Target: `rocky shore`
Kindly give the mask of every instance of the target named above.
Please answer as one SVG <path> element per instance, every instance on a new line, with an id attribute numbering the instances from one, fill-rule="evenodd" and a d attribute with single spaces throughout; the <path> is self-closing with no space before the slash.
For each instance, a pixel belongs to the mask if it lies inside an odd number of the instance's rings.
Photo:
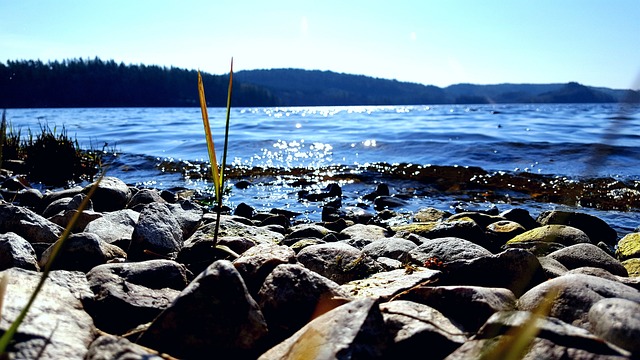
<path id="1" fill-rule="evenodd" d="M 46 283 L 10 346 L 10 359 L 169 359 L 173 358 L 296 359 L 400 359 L 407 358 L 452 359 L 501 358 L 505 351 L 516 351 L 512 339 L 527 339 L 519 329 L 535 329 L 520 356 L 529 359 L 631 359 L 640 357 L 640 230 L 621 235 L 599 218 L 579 212 L 554 211 L 532 214 L 522 209 L 493 212 L 466 211 L 453 214 L 430 208 L 414 213 L 410 222 L 399 223 L 392 209 L 394 197 L 373 192 L 363 198 L 375 205 L 376 213 L 344 211 L 338 184 L 316 194 L 303 194 L 325 203 L 320 223 L 300 223 L 285 208 L 263 213 L 243 203 L 221 215 L 218 244 L 232 251 L 213 246 L 216 215 L 191 199 L 189 193 L 134 188 L 111 176 L 101 181 L 88 209 L 83 210 Z M 7 179 L 3 184 L 0 217 L 0 274 L 8 279 L 0 327 L 4 332 L 27 302 L 51 254 L 51 250 L 88 191 L 88 186 L 43 193 Z"/>

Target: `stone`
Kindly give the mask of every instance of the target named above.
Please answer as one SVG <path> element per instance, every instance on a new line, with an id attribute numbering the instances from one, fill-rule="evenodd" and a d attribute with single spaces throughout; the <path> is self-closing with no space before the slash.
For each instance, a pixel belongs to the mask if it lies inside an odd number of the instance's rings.
<path id="1" fill-rule="evenodd" d="M 126 205 L 126 209 L 127 208 L 139 211 L 147 204 L 154 203 L 152 202 L 167 203 L 161 196 L 157 189 L 140 189 L 131 197 Z"/>
<path id="2" fill-rule="evenodd" d="M 64 229 L 58 225 L 37 214 L 29 209 L 4 203 L 0 205 L 0 233 L 13 232 L 22 237 L 30 243 L 54 243 L 62 233 Z"/>
<path id="3" fill-rule="evenodd" d="M 485 236 L 487 240 L 487 248 L 493 252 L 497 252 L 508 241 L 514 237 L 523 233 L 527 230 L 522 225 L 516 222 L 508 220 L 502 220 L 490 224 L 485 227 Z"/>
<path id="4" fill-rule="evenodd" d="M 387 232 L 385 228 L 375 225 L 355 224 L 348 227 L 341 231 L 339 234 L 353 241 L 350 245 L 354 245 L 354 243 L 360 244 L 363 246 L 355 246 L 361 249 L 363 247 L 367 244 L 381 239 L 385 239 Z"/>
<path id="5" fill-rule="evenodd" d="M 589 237 L 582 231 L 576 228 L 563 225 L 546 225 L 525 232 L 514 237 L 505 244 L 505 248 L 523 248 L 531 250 L 539 256 L 543 256 L 567 246 L 583 243 L 591 243 Z"/>
<path id="6" fill-rule="evenodd" d="M 131 191 L 127 185 L 120 179 L 114 177 L 104 176 L 100 182 L 91 199 L 93 203 L 95 211 L 102 212 L 121 210 L 125 208 L 131 197 Z M 84 188 L 83 192 L 87 193 L 95 183 L 92 183 Z"/>
<path id="7" fill-rule="evenodd" d="M 137 212 L 129 209 L 103 213 L 102 217 L 92 221 L 87 224 L 84 230 L 86 232 L 95 234 L 108 243 L 113 243 L 125 240 L 130 241 L 133 233 L 134 228 L 139 219 L 140 214 Z"/>
<path id="8" fill-rule="evenodd" d="M 189 200 L 182 200 L 176 203 L 167 204 L 167 206 L 178 222 L 183 233 L 182 237 L 185 239 L 189 238 L 197 229 L 202 224 L 203 210 L 201 206 L 194 202 Z"/>
<path id="9" fill-rule="evenodd" d="M 517 208 L 513 208 L 502 212 L 498 215 L 510 221 L 513 221 L 519 224 L 525 228 L 525 230 L 530 230 L 534 228 L 541 226 L 530 214 L 526 209 Z"/>
<path id="10" fill-rule="evenodd" d="M 417 212 L 413 214 L 413 221 L 419 223 L 431 222 L 435 222 L 443 220 L 447 218 L 452 215 L 450 212 L 444 211 L 430 207 L 428 208 L 420 208 Z"/>
<path id="11" fill-rule="evenodd" d="M 139 220 L 135 226 L 132 234 L 130 247 L 128 253 L 132 260 L 142 260 L 162 257 L 172 259 L 176 258 L 183 245 L 183 232 L 177 220 L 173 215 L 166 204 L 162 203 L 150 203 L 144 207 L 140 214 Z"/>
<path id="12" fill-rule="evenodd" d="M 290 336 L 314 318 L 319 316 L 332 309 L 349 301 L 347 293 L 334 282 L 298 264 L 280 264 L 266 278 L 257 295 L 258 303 L 266 319 L 269 330 L 270 343 L 279 342 Z"/>
<path id="13" fill-rule="evenodd" d="M 640 277 L 640 258 L 630 258 L 630 259 L 623 261 L 622 264 L 626 269 L 629 277 Z"/>
<path id="14" fill-rule="evenodd" d="M 556 251 L 546 256 L 560 262 L 568 269 L 573 269 L 581 267 L 598 267 L 606 270 L 615 275 L 624 276 L 628 276 L 627 270 L 624 267 L 619 261 L 608 254 L 597 246 L 592 244 L 584 243 L 570 246 Z"/>
<path id="15" fill-rule="evenodd" d="M 385 257 L 398 260 L 404 263 L 408 263 L 410 259 L 409 252 L 418 246 L 412 241 L 400 238 L 385 238 L 385 239 L 374 242 L 365 246 L 362 250 L 365 254 L 375 259 L 381 257 Z"/>
<path id="16" fill-rule="evenodd" d="M 640 314 L 640 302 L 617 298 L 607 298 L 597 302 L 589 309 L 588 318 L 594 334 L 636 355 L 640 355 Z"/>
<path id="17" fill-rule="evenodd" d="M 102 217 L 102 214 L 90 210 L 86 210 L 79 214 L 75 223 L 72 229 L 73 233 L 83 232 L 88 224 L 93 221 Z M 78 212 L 77 210 L 73 209 L 69 209 L 57 214 L 50 217 L 49 218 L 50 221 L 64 228 L 67 228 L 73 218 Z"/>
<path id="18" fill-rule="evenodd" d="M 95 295 L 91 301 L 85 302 L 85 307 L 94 319 L 95 323 L 100 329 L 108 332 L 121 334 L 142 324 L 152 321 L 163 309 L 167 308 L 188 284 L 186 267 L 171 260 L 150 260 L 133 263 L 117 263 L 100 265 L 95 267 L 87 273 L 87 279 L 90 287 Z"/>
<path id="19" fill-rule="evenodd" d="M 616 231 L 605 222 L 599 218 L 589 214 L 577 212 L 555 210 L 542 212 L 538 217 L 537 220 L 541 225 L 567 225 L 581 230 L 588 236 L 592 243 L 596 244 L 601 241 L 608 244 L 615 244 L 618 237 Z"/>
<path id="20" fill-rule="evenodd" d="M 139 344 L 180 358 L 198 358 L 205 354 L 233 354 L 235 359 L 256 359 L 258 344 L 267 334 L 267 325 L 257 304 L 249 294 L 240 274 L 230 262 L 225 260 L 218 260 L 197 276 L 179 295 L 150 325 L 138 340 Z"/>
<path id="21" fill-rule="evenodd" d="M 90 345 L 84 360 L 166 360 L 166 357 L 151 349 L 146 348 L 131 342 L 125 338 L 114 336 L 115 335 L 104 334 L 95 339 Z"/>
<path id="22" fill-rule="evenodd" d="M 486 213 L 478 212 L 461 212 L 450 216 L 446 221 L 471 220 L 477 224 L 481 228 L 485 228 L 491 224 L 497 222 L 506 220 L 505 218 L 497 215 L 491 215 Z"/>
<path id="23" fill-rule="evenodd" d="M 392 340 L 388 334 L 377 300 L 369 298 L 365 298 L 347 303 L 332 310 L 316 318 L 285 340 L 262 354 L 258 359 L 263 360 L 278 359 L 282 360 L 305 359 L 381 359 L 391 344 Z"/>
<path id="24" fill-rule="evenodd" d="M 458 220 L 427 223 L 416 223 L 394 226 L 391 229 L 397 232 L 402 231 L 413 233 L 420 236 L 431 239 L 453 237 L 464 239 L 471 242 L 482 245 L 486 243 L 484 232 L 473 220 L 467 218 Z"/>
<path id="25" fill-rule="evenodd" d="M 622 261 L 624 261 L 633 258 L 640 258 L 640 232 L 634 232 L 626 235 L 618 242 L 616 252 L 616 256 Z"/>
<path id="26" fill-rule="evenodd" d="M 50 277 L 45 283 L 14 337 L 14 342 L 9 345 L 8 352 L 9 358 L 16 359 L 47 359 L 51 360 L 64 359 L 84 359 L 88 348 L 95 336 L 95 329 L 91 317 L 85 312 L 80 298 L 90 293 L 86 280 L 82 274 L 59 270 L 50 272 Z M 41 273 L 15 268 L 0 272 L 1 276 L 8 276 L 9 281 L 3 304 L 0 331 L 4 332 L 27 304 L 28 300 L 41 277 Z"/>
<path id="27" fill-rule="evenodd" d="M 309 246 L 305 247 L 296 255 L 299 262 L 309 269 L 339 284 L 366 277 L 374 273 L 382 271 L 382 267 L 371 258 L 358 249 L 345 243 L 336 242 Z"/>
<path id="28" fill-rule="evenodd" d="M 615 275 L 604 269 L 597 267 L 582 267 L 567 271 L 565 274 L 578 274 L 589 275 L 599 277 L 605 279 L 619 282 L 640 291 L 640 278 L 635 277 L 621 276 Z"/>
<path id="29" fill-rule="evenodd" d="M 546 277 L 550 278 L 554 278 L 562 275 L 568 272 L 570 270 L 556 259 L 550 258 L 546 256 L 542 256 L 537 258 Z"/>
<path id="30" fill-rule="evenodd" d="M 351 298 L 361 298 L 365 297 L 374 298 L 378 298 L 382 301 L 390 301 L 400 294 L 422 284 L 436 283 L 439 279 L 441 272 L 429 269 L 422 267 L 405 268 L 380 272 L 363 279 L 350 281 L 340 286 Z"/>
<path id="31" fill-rule="evenodd" d="M 70 234 L 65 241 L 51 266 L 52 269 L 57 269 L 87 272 L 97 265 L 103 264 L 116 259 L 126 259 L 127 255 L 123 250 L 116 246 L 107 243 L 100 239 L 97 235 L 89 233 Z M 50 261 L 53 254 L 54 249 L 61 240 L 59 240 L 50 246 L 42 255 L 39 264 L 43 268 Z"/>
<path id="32" fill-rule="evenodd" d="M 14 267 L 21 268 L 27 270 L 38 271 L 40 270 L 35 251 L 30 243 L 20 236 L 12 232 L 9 232 L 4 234 L 0 234 L 0 271 Z"/>
<path id="33" fill-rule="evenodd" d="M 235 267 L 242 276 L 245 283 L 251 294 L 257 294 L 265 279 L 278 265 L 285 264 L 294 264 L 298 262 L 294 251 L 288 247 L 275 245 L 276 244 L 263 243 L 250 248 L 240 255 L 241 256 L 232 262 Z"/>
<path id="34" fill-rule="evenodd" d="M 402 359 L 408 359 L 415 358 L 417 354 L 427 354 L 429 359 L 442 359 L 464 343 L 468 336 L 461 328 L 437 310 L 424 304 L 401 300 L 397 300 L 381 304 L 380 308 L 387 328 L 394 342 L 387 351 L 393 358 Z M 424 348 L 427 343 L 429 348 Z"/>
<path id="35" fill-rule="evenodd" d="M 42 212 L 42 217 L 48 218 L 54 215 L 67 210 L 68 206 L 71 202 L 73 198 L 67 197 L 63 198 L 57 199 L 50 203 L 46 207 Z"/>
<path id="36" fill-rule="evenodd" d="M 401 198 L 393 196 L 379 196 L 374 199 L 373 203 L 375 210 L 380 211 L 386 209 L 394 209 L 403 207 L 407 205 L 407 201 Z"/>
<path id="37" fill-rule="evenodd" d="M 445 237 L 426 241 L 409 252 L 411 262 L 415 264 L 424 264 L 430 258 L 437 258 L 445 263 L 451 261 L 465 259 L 474 259 L 479 257 L 493 255 L 490 251 L 470 241 L 464 239 L 453 237 Z"/>
<path id="38" fill-rule="evenodd" d="M 549 316 L 554 317 L 572 325 L 577 326 L 590 330 L 588 315 L 589 309 L 597 302 L 605 298 L 620 298 L 640 302 L 640 291 L 618 282 L 588 275 L 576 274 L 567 274 L 544 282 L 531 289 L 521 296 L 518 301 L 518 309 L 522 310 L 531 311 L 538 306 L 549 292 L 557 291 Z"/>
<path id="39" fill-rule="evenodd" d="M 244 224 L 229 216 L 223 215 L 221 218 L 218 237 L 241 237 L 252 241 L 256 244 L 265 243 L 280 243 L 284 237 L 282 234 L 263 228 L 250 225 Z M 185 242 L 185 244 L 211 239 L 215 232 L 215 222 L 210 222 L 199 227 Z"/>

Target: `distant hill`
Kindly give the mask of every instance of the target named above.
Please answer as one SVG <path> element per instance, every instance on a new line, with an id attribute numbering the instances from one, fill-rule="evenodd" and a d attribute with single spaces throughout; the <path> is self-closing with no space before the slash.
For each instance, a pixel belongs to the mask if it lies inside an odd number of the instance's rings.
<path id="1" fill-rule="evenodd" d="M 238 107 L 299 106 L 461 104 L 506 103 L 595 103 L 629 101 L 640 102 L 640 91 L 623 90 L 589 87 L 573 82 L 565 84 L 507 84 L 487 85 L 459 84 L 441 88 L 435 86 L 326 71 L 293 69 L 261 70 L 241 71 L 234 74 L 234 94 L 232 105 Z M 140 65 L 129 65 L 96 59 L 76 59 L 44 63 L 37 60 L 9 61 L 5 64 L 0 63 L 0 108 L 39 107 L 157 107 L 198 106 L 196 70 Z M 225 106 L 228 76 L 202 73 L 209 106 Z"/>

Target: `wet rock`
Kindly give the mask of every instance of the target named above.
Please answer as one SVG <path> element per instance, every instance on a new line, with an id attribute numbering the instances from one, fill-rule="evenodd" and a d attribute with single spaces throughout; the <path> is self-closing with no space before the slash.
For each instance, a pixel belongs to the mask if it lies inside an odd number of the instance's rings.
<path id="1" fill-rule="evenodd" d="M 351 281 L 340 286 L 350 297 L 357 298 L 361 298 L 365 297 L 372 298 L 379 298 L 383 301 L 389 301 L 399 294 L 421 284 L 430 283 L 435 283 L 439 278 L 440 272 L 422 267 L 411 267 L 413 268 L 391 270 L 374 274 L 364 279 Z"/>
<path id="2" fill-rule="evenodd" d="M 321 239 L 327 235 L 334 232 L 323 226 L 315 224 L 299 224 L 301 225 L 296 225 L 290 228 L 290 233 L 284 238 L 289 239 L 314 238 Z"/>
<path id="3" fill-rule="evenodd" d="M 408 301 L 398 300 L 381 304 L 380 308 L 387 328 L 393 340 L 393 344 L 387 351 L 393 358 L 404 359 L 416 358 L 416 354 L 423 354 L 428 353 L 428 359 L 442 359 L 464 343 L 467 339 L 467 334 L 458 326 L 437 310 L 424 304 Z M 428 350 L 424 347 L 428 343 Z"/>
<path id="4" fill-rule="evenodd" d="M 564 225 L 573 227 L 581 230 L 590 238 L 591 242 L 595 244 L 601 241 L 610 244 L 615 244 L 617 240 L 617 232 L 605 222 L 599 218 L 585 213 L 565 211 L 554 210 L 552 211 L 545 211 L 539 215 L 537 221 L 542 225 Z"/>
<path id="5" fill-rule="evenodd" d="M 502 217 L 510 221 L 513 221 L 519 224 L 525 228 L 525 230 L 530 230 L 534 228 L 541 226 L 530 214 L 527 210 L 518 208 L 507 210 L 499 214 Z"/>
<path id="6" fill-rule="evenodd" d="M 275 245 L 276 244 L 263 243 L 255 246 L 242 253 L 241 256 L 233 261 L 234 266 L 242 276 L 247 287 L 251 294 L 257 294 L 265 279 L 273 269 L 282 264 L 293 264 L 297 262 L 296 255 L 294 251 L 288 247 Z"/>
<path id="7" fill-rule="evenodd" d="M 12 205 L 6 204 L 0 204 L 0 233 L 14 232 L 26 240 L 31 243 L 52 243 L 56 241 L 64 229 L 58 225 L 50 221 L 30 210 L 26 208 Z"/>
<path id="8" fill-rule="evenodd" d="M 99 184 L 98 187 L 92 197 L 95 211 L 101 212 L 121 210 L 124 209 L 129 201 L 131 194 L 129 187 L 120 179 L 113 177 L 104 177 Z M 88 192 L 93 184 L 89 184 L 83 191 Z"/>
<path id="9" fill-rule="evenodd" d="M 86 232 L 95 234 L 108 243 L 112 243 L 124 240 L 131 240 L 134 228 L 139 219 L 140 214 L 137 212 L 130 209 L 116 211 L 103 213 L 102 217 L 88 223 L 84 231 Z"/>
<path id="10" fill-rule="evenodd" d="M 554 304 L 548 316 L 557 318 L 567 323 L 589 330 L 591 326 L 588 318 L 588 311 L 595 303 L 605 298 L 620 298 L 640 302 L 640 291 L 618 282 L 593 276 L 577 274 L 567 274 L 542 283 L 531 289 L 519 298 L 518 309 L 531 311 L 542 301 L 546 294 L 552 291 L 558 291 Z"/>
<path id="11" fill-rule="evenodd" d="M 498 252 L 504 244 L 516 236 L 526 232 L 525 228 L 517 222 L 506 220 L 501 220 L 487 225 L 485 229 L 485 236 L 487 240 L 486 245 L 487 249 L 493 252 Z"/>
<path id="12" fill-rule="evenodd" d="M 290 264 L 283 264 L 277 266 L 266 278 L 257 296 L 258 302 L 267 321 L 271 342 L 279 342 L 290 336 L 314 318 L 348 301 L 348 295 L 336 283 L 309 270 L 300 265 Z"/>
<path id="13" fill-rule="evenodd" d="M 624 299 L 614 298 L 609 298 L 598 301 L 589 309 L 588 318 L 594 334 L 636 355 L 640 355 L 640 323 L 640 303 Z"/>
<path id="14" fill-rule="evenodd" d="M 447 221 L 451 221 L 466 220 L 470 219 L 482 228 L 486 228 L 490 224 L 500 221 L 505 221 L 506 219 L 502 217 L 495 214 L 493 215 L 481 212 L 461 212 L 453 215 L 448 218 Z"/>
<path id="15" fill-rule="evenodd" d="M 365 195 L 363 197 L 364 200 L 372 201 L 376 199 L 377 197 L 382 196 L 389 196 L 390 194 L 390 190 L 388 185 L 383 183 L 377 185 L 376 189 L 372 192 Z"/>
<path id="16" fill-rule="evenodd" d="M 36 254 L 31 244 L 23 238 L 13 232 L 9 232 L 5 234 L 0 234 L 0 271 L 14 267 L 21 268 L 26 270 L 39 271 L 40 269 L 37 261 Z"/>
<path id="17" fill-rule="evenodd" d="M 507 242 L 505 248 L 522 248 L 529 249 L 539 256 L 543 256 L 567 246 L 583 243 L 591 243 L 589 237 L 581 230 L 569 226 L 561 225 L 546 225 L 528 231 L 516 236 Z"/>
<path id="18" fill-rule="evenodd" d="M 63 198 L 72 198 L 77 195 L 83 193 L 83 188 L 79 186 L 76 186 L 71 188 L 62 190 L 54 191 L 48 191 L 43 194 L 43 198 L 42 203 L 43 207 L 39 210 L 41 211 L 49 204 L 58 199 Z"/>
<path id="19" fill-rule="evenodd" d="M 127 263 L 107 264 L 94 267 L 87 275 L 89 285 L 95 296 L 92 300 L 85 302 L 85 306 L 99 328 L 108 332 L 121 334 L 140 325 L 151 321 L 164 309 L 168 307 L 179 294 L 188 284 L 187 272 L 184 266 L 170 260 L 151 260 L 135 263 Z"/>
<path id="20" fill-rule="evenodd" d="M 413 221 L 418 223 L 435 222 L 443 220 L 451 216 L 452 214 L 448 212 L 433 208 L 429 207 L 431 208 L 427 208 L 419 209 L 413 216 Z"/>
<path id="21" fill-rule="evenodd" d="M 299 262 L 309 269 L 339 284 L 342 284 L 352 280 L 361 279 L 370 275 L 381 271 L 382 267 L 371 258 L 358 249 L 345 243 L 337 242 L 308 246 L 303 249 L 296 255 Z"/>
<path id="22" fill-rule="evenodd" d="M 271 226 L 278 226 L 282 228 L 284 230 L 288 229 L 291 227 L 291 223 L 289 219 L 284 215 L 280 214 L 277 214 L 269 216 L 260 222 L 260 226 L 266 227 Z M 280 232 L 283 233 L 284 231 Z"/>
<path id="23" fill-rule="evenodd" d="M 55 261 L 51 264 L 52 269 L 58 269 L 76 271 L 87 272 L 97 265 L 104 264 L 115 259 L 127 259 L 127 254 L 117 246 L 106 243 L 95 234 L 87 233 L 69 234 L 56 257 Z M 54 249 L 60 240 L 50 246 L 42 255 L 39 263 L 42 268 L 50 261 Z"/>
<path id="24" fill-rule="evenodd" d="M 15 359 L 84 359 L 87 349 L 95 336 L 95 329 L 91 317 L 85 312 L 78 296 L 82 294 L 90 293 L 86 280 L 83 276 L 78 273 L 63 271 L 51 271 L 49 280 L 45 283 L 14 338 L 14 342 L 9 345 L 8 352 L 9 357 Z M 25 307 L 32 292 L 40 278 L 42 274 L 36 272 L 15 268 L 1 272 L 2 276 L 8 276 L 9 282 L 3 305 L 0 327 L 1 332 L 6 331 L 10 323 L 14 321 L 21 310 Z"/>
<path id="25" fill-rule="evenodd" d="M 622 264 L 626 269 L 628 273 L 629 277 L 640 277 L 640 258 L 630 258 L 630 259 L 623 261 Z"/>
<path id="26" fill-rule="evenodd" d="M 375 259 L 379 257 L 385 257 L 398 260 L 403 263 L 408 263 L 410 259 L 409 252 L 418 246 L 412 241 L 400 238 L 385 238 L 385 239 L 373 242 L 365 246 L 362 250 L 365 254 Z"/>
<path id="27" fill-rule="evenodd" d="M 166 204 L 158 203 L 152 203 L 145 206 L 140 214 L 139 220 L 135 226 L 131 239 L 131 245 L 128 252 L 129 256 L 134 260 L 141 260 L 162 257 L 171 259 L 175 259 L 183 244 L 183 232 L 178 222 L 171 212 Z"/>
<path id="28" fill-rule="evenodd" d="M 493 255 L 490 251 L 470 241 L 464 239 L 453 237 L 444 237 L 425 241 L 420 245 L 409 252 L 411 262 L 415 264 L 424 264 L 430 258 L 434 257 L 444 262 L 446 262 L 463 259 L 474 259 L 479 257 Z"/>
<path id="29" fill-rule="evenodd" d="M 616 256 L 622 261 L 627 260 L 633 258 L 640 258 L 640 233 L 635 232 L 625 235 L 619 242 L 616 251 Z"/>
<path id="30" fill-rule="evenodd" d="M 548 255 L 547 257 L 557 260 L 569 269 L 573 269 L 581 267 L 599 267 L 608 271 L 612 274 L 623 276 L 628 276 L 627 271 L 621 263 L 609 255 L 597 246 L 596 245 L 584 243 L 585 244 L 576 244 L 554 252 Z"/>
<path id="31" fill-rule="evenodd" d="M 515 310 L 517 300 L 513 292 L 504 288 L 495 288 L 472 286 L 418 286 L 400 294 L 399 299 L 408 300 L 427 305 L 438 310 L 448 318 L 460 325 L 468 332 L 475 333 L 491 315 L 497 312 Z"/>
<path id="32" fill-rule="evenodd" d="M 180 294 L 169 307 L 158 316 L 141 336 L 138 343 L 176 357 L 189 358 L 197 358 L 205 354 L 231 354 L 238 359 L 249 359 L 257 357 L 255 353 L 258 343 L 267 333 L 267 325 L 257 304 L 250 296 L 240 274 L 229 261 L 219 260 L 212 264 L 195 278 Z"/>
<path id="33" fill-rule="evenodd" d="M 302 359 L 381 359 L 391 343 L 377 300 L 368 298 L 354 301 L 333 309 L 310 322 L 290 337 L 261 355 L 258 359 L 262 360 L 277 359 L 285 360 Z"/>
<path id="34" fill-rule="evenodd" d="M 84 359 L 85 360 L 160 360 L 167 359 L 166 357 L 151 349 L 140 346 L 124 338 L 106 334 L 99 337 L 92 342 Z"/>
<path id="35" fill-rule="evenodd" d="M 130 199 L 126 205 L 126 208 L 132 209 L 137 211 L 141 211 L 145 204 L 149 204 L 155 202 L 163 203 L 167 202 L 163 199 L 158 191 L 154 189 L 139 189 Z"/>
<path id="36" fill-rule="evenodd" d="M 234 215 L 244 217 L 248 219 L 252 219 L 256 213 L 256 210 L 251 206 L 243 202 L 236 206 L 236 208 L 233 213 Z"/>
<path id="37" fill-rule="evenodd" d="M 375 210 L 380 211 L 384 209 L 394 209 L 403 207 L 407 205 L 407 201 L 403 199 L 393 196 L 377 196 L 373 202 Z"/>

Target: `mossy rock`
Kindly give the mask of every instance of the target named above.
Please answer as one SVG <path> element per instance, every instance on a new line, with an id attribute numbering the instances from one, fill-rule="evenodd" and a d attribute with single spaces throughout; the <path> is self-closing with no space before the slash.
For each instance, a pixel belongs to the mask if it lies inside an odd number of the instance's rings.
<path id="1" fill-rule="evenodd" d="M 568 246 L 580 243 L 591 243 L 590 238 L 581 230 L 570 226 L 560 225 L 546 225 L 525 232 L 516 236 L 507 242 L 507 246 L 524 242 L 540 242 L 557 243 L 566 246 Z"/>
<path id="2" fill-rule="evenodd" d="M 640 258 L 640 233 L 630 233 L 625 236 L 618 242 L 618 246 L 616 251 L 616 255 L 619 260 L 623 261 L 632 258 Z"/>
<path id="3" fill-rule="evenodd" d="M 640 258 L 630 258 L 630 259 L 623 261 L 622 264 L 627 270 L 629 278 L 630 277 L 640 277 Z"/>
<path id="4" fill-rule="evenodd" d="M 427 237 L 426 235 L 430 233 L 439 223 L 434 221 L 432 222 L 419 222 L 394 226 L 392 228 L 393 231 L 398 232 L 402 231 L 415 234 L 421 236 Z"/>

